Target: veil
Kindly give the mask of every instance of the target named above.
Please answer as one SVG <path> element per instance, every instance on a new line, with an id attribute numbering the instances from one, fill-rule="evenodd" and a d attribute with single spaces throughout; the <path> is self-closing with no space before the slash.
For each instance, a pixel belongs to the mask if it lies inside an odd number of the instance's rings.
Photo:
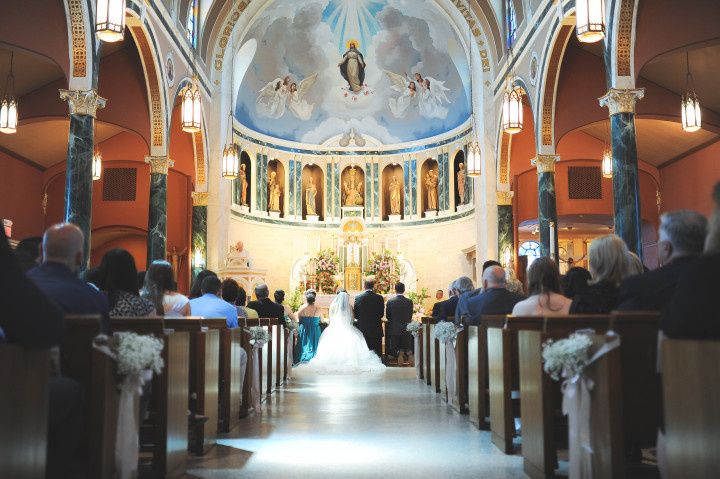
<path id="1" fill-rule="evenodd" d="M 331 325 L 341 325 L 339 324 L 351 325 L 353 318 L 353 312 L 350 306 L 349 295 L 347 292 L 340 292 L 335 298 L 331 304 L 329 310 L 329 321 Z"/>

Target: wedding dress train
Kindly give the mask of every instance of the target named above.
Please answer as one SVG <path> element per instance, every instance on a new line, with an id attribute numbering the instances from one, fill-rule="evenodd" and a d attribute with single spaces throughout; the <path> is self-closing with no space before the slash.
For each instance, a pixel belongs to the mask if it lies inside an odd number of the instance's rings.
<path id="1" fill-rule="evenodd" d="M 330 307 L 330 323 L 321 336 L 315 357 L 307 364 L 307 368 L 314 371 L 323 372 L 350 373 L 380 371 L 386 369 L 379 357 L 369 349 L 361 332 L 352 325 L 353 315 L 349 300 L 349 295 L 345 292 L 341 292 L 336 297 Z"/>

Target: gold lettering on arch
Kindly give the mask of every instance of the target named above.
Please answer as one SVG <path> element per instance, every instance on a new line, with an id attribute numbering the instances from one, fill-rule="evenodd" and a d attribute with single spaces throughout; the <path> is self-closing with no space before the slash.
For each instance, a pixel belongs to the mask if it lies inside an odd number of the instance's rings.
<path id="1" fill-rule="evenodd" d="M 217 71 L 220 71 L 222 68 L 225 50 L 227 46 L 234 27 L 241 14 L 253 0 L 243 0 L 238 3 L 237 7 L 231 14 L 223 29 L 221 36 L 218 42 L 219 50 L 215 55 L 214 66 Z"/>

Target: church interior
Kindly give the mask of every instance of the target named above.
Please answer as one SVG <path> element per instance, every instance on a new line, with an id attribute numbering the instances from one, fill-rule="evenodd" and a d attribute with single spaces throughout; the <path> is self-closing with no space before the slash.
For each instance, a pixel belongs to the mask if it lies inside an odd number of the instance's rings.
<path id="1" fill-rule="evenodd" d="M 20 341 L 11 311 L 14 262 L 3 257 L 0 352 L 0 469 L 11 478 L 101 478 L 354 477 L 711 478 L 720 466 L 720 375 L 720 331 L 708 304 L 719 283 L 720 238 L 720 1 L 700 0 L 5 0 L 0 5 L 0 211 L 10 259 L 28 239 L 48 260 L 48 232 L 64 224 L 76 225 L 83 245 L 75 276 L 112 298 L 91 273 L 106 272 L 106 258 L 124 249 L 138 273 L 134 294 L 144 294 L 152 264 L 169 264 L 173 294 L 191 298 L 185 319 L 163 314 L 162 288 L 159 313 L 99 316 L 90 310 L 65 308 L 59 342 L 38 349 Z M 370 288 L 385 299 L 406 295 L 412 302 L 406 358 L 392 339 L 386 309 L 381 357 L 388 369 L 384 374 L 322 375 L 298 364 L 306 346 L 298 309 L 312 305 L 324 331 L 339 291 L 356 298 Z M 672 285 L 644 286 L 662 307 L 621 307 L 627 271 L 614 284 L 613 303 L 605 309 L 580 309 L 569 295 L 563 310 L 552 309 L 553 282 L 536 279 L 542 263 L 561 283 L 581 268 L 592 286 L 604 272 L 598 251 L 613 237 L 643 277 L 677 264 L 689 211 L 702 218 L 703 234 L 687 275 L 672 273 Z M 225 284 L 231 280 L 250 301 L 262 302 L 261 290 L 284 291 L 285 320 L 261 314 L 234 319 L 193 313 L 193 294 L 204 295 L 207 271 Z M 115 371 L 120 359 L 97 341 L 128 332 L 161 340 L 163 366 L 132 386 Z M 82 393 L 75 448 L 56 458 L 52 382 L 53 375 L 69 378 Z M 472 317 L 472 298 L 493 288 L 488 264 L 525 299 L 539 296 L 540 314 L 487 310 Z M 580 370 L 551 378 L 552 345 L 587 338 Z M 436 306 L 457 297 L 447 315 Z M 681 319 L 696 317 L 692 332 Z"/>

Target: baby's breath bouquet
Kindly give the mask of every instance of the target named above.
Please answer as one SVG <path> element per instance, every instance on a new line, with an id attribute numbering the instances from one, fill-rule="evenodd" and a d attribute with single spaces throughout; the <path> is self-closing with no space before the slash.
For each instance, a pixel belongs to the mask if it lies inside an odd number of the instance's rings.
<path id="1" fill-rule="evenodd" d="M 589 335 L 580 333 L 573 333 L 568 338 L 555 341 L 551 339 L 544 343 L 542 354 L 544 365 L 544 370 L 551 376 L 553 380 L 567 379 L 572 378 L 581 373 L 586 365 L 589 361 L 589 351 L 592 345 L 592 340 Z"/>
<path id="2" fill-rule="evenodd" d="M 164 346 L 161 340 L 149 335 L 140 335 L 129 332 L 121 332 L 114 334 L 110 341 L 110 346 L 116 355 L 117 363 L 117 372 L 121 376 L 137 375 L 149 370 L 156 374 L 160 374 L 164 366 L 162 355 L 162 351 Z"/>
<path id="3" fill-rule="evenodd" d="M 451 322 L 444 321 L 436 324 L 433 329 L 432 334 L 433 338 L 438 340 L 440 343 L 444 343 L 452 339 L 456 336 L 456 330 L 455 325 Z"/>
<path id="4" fill-rule="evenodd" d="M 421 328 L 421 323 L 417 321 L 411 321 L 406 325 L 406 330 L 411 333 L 416 334 Z"/>
<path id="5" fill-rule="evenodd" d="M 249 328 L 251 339 L 255 344 L 265 344 L 270 341 L 270 335 L 267 329 L 261 326 L 254 326 Z"/>

